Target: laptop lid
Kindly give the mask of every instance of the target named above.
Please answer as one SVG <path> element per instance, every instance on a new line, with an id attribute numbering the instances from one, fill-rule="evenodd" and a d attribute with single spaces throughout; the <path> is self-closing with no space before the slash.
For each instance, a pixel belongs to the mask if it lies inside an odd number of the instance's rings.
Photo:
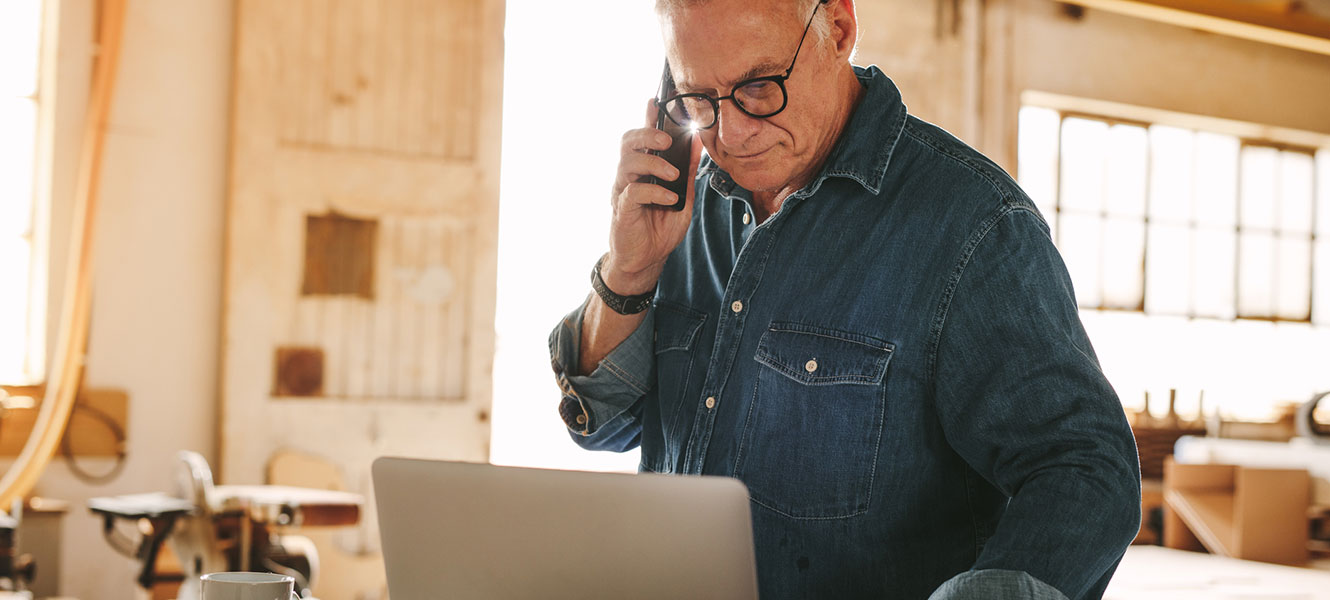
<path id="1" fill-rule="evenodd" d="M 372 470 L 381 539 L 390 596 L 395 600 L 446 598 L 508 599 L 513 598 L 757 598 L 756 575 L 749 502 L 745 486 L 731 478 L 642 474 L 638 475 L 547 470 L 386 457 L 375 460 Z"/>

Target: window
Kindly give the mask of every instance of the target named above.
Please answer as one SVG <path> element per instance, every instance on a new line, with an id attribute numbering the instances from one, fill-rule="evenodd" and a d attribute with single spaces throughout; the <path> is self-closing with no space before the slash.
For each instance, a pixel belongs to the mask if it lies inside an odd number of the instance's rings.
<path id="1" fill-rule="evenodd" d="M 1330 324 L 1330 209 L 1326 188 L 1330 181 L 1330 153 L 1267 141 L 1247 139 L 1224 133 L 1028 106 L 1020 111 L 1020 180 L 1045 215 L 1070 271 L 1080 307 L 1087 309 L 1139 311 L 1148 314 L 1229 320 L 1233 318 Z"/>
<path id="2" fill-rule="evenodd" d="M 23 384 L 36 382 L 44 369 L 45 303 L 44 268 L 39 266 L 43 252 L 36 240 L 37 208 L 34 181 L 38 111 L 38 74 L 42 8 L 42 0 L 7 0 L 0 4 L 0 74 L 0 162 L 0 383 Z"/>
<path id="3" fill-rule="evenodd" d="M 1270 146 L 1245 145 L 1241 154 L 1241 190 L 1237 224 L 1238 244 L 1238 316 L 1300 321 L 1310 321 L 1313 248 L 1313 217 L 1314 153 L 1310 151 L 1286 150 Z"/>
<path id="4" fill-rule="evenodd" d="M 1183 417 L 1212 414 L 1250 420 L 1272 419 L 1284 404 L 1303 402 L 1330 387 L 1330 373 L 1323 364 L 1330 351 L 1330 150 L 1330 136 L 1037 92 L 1025 92 L 1025 106 L 1019 116 L 1019 171 L 1021 183 L 1045 216 L 1071 275 L 1084 324 L 1103 369 L 1127 408 L 1143 408 L 1148 394 L 1157 417 L 1173 396 Z"/>

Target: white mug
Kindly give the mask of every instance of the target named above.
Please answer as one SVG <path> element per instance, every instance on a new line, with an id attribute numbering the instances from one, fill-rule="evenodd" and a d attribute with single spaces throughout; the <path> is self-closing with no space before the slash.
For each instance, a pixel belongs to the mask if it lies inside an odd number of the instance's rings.
<path id="1" fill-rule="evenodd" d="M 221 572 L 202 575 L 202 600 L 300 600 L 300 596 L 294 592 L 294 580 L 291 576 L 268 573 L 244 572 Z"/>

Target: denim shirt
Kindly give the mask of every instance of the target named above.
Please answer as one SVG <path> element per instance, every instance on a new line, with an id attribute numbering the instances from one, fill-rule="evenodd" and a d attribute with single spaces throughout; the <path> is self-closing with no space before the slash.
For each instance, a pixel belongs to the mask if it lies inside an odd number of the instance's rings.
<path id="1" fill-rule="evenodd" d="M 646 320 L 588 375 L 575 375 L 583 308 L 572 312 L 549 336 L 552 361 L 563 395 L 559 410 L 575 442 L 588 449 L 619 451 L 641 446 L 641 471 L 736 476 L 750 489 L 761 595 L 765 598 L 929 598 L 1002 597 L 990 590 L 1013 589 L 1009 597 L 1099 598 L 1139 523 L 1139 465 L 1131 430 L 1081 325 L 1068 273 L 1033 202 L 1002 169 L 941 129 L 908 115 L 897 88 L 879 69 L 855 67 L 866 93 L 819 174 L 761 225 L 754 223 L 752 197 L 708 158 L 700 164 L 691 228 L 668 260 Z"/>

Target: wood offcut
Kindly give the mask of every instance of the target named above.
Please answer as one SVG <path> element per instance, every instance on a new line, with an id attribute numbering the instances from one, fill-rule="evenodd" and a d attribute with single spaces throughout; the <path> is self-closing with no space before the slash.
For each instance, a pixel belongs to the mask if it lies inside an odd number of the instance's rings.
<path id="1" fill-rule="evenodd" d="M 281 397 L 315 397 L 322 396 L 324 392 L 324 353 L 320 348 L 280 347 L 276 352 L 274 395 Z"/>

